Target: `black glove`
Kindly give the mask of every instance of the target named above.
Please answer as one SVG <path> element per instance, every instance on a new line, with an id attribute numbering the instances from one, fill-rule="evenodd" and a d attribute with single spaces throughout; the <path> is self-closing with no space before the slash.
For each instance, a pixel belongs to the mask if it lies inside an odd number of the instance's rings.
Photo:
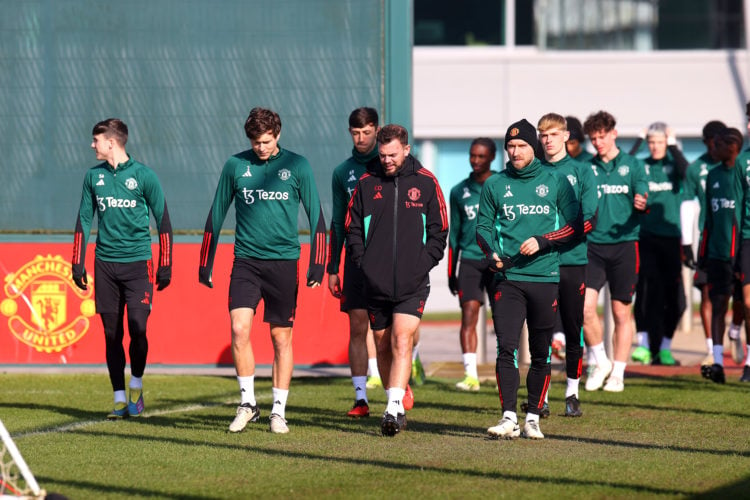
<path id="1" fill-rule="evenodd" d="M 696 270 L 696 264 L 693 252 L 691 245 L 682 245 L 682 256 L 684 265 L 692 270 Z"/>
<path id="2" fill-rule="evenodd" d="M 308 270 L 308 274 L 307 285 L 309 287 L 313 286 L 315 283 L 322 284 L 325 271 L 325 266 L 316 264 L 310 266 Z"/>
<path id="3" fill-rule="evenodd" d="M 160 291 L 166 288 L 170 284 L 171 280 L 171 266 L 159 266 L 157 272 L 156 277 L 157 287 L 157 291 Z"/>
<path id="4" fill-rule="evenodd" d="M 458 280 L 456 276 L 449 276 L 448 283 L 449 289 L 452 294 L 454 296 L 458 294 L 459 289 L 458 284 Z"/>
<path id="5" fill-rule="evenodd" d="M 485 258 L 486 266 L 491 272 L 495 273 L 500 272 L 504 272 L 515 266 L 511 258 L 507 257 L 500 257 L 499 261 L 497 261 L 493 258 Z M 497 266 L 502 263 L 501 267 Z"/>
<path id="6" fill-rule="evenodd" d="M 203 284 L 209 288 L 213 288 L 213 285 L 211 277 L 211 271 L 206 267 L 199 267 L 199 283 Z"/>
<path id="7" fill-rule="evenodd" d="M 85 269 L 82 264 L 78 265 L 74 264 L 72 267 L 72 272 L 73 280 L 77 287 L 82 290 L 87 290 L 87 274 Z"/>

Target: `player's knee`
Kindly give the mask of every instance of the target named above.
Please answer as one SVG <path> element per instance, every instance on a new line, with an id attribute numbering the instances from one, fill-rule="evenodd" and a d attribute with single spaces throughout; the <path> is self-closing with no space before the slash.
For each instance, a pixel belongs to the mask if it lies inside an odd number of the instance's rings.
<path id="1" fill-rule="evenodd" d="M 146 333 L 147 323 L 149 311 L 145 309 L 135 309 L 128 311 L 128 324 L 129 332 L 131 337 L 145 337 Z"/>

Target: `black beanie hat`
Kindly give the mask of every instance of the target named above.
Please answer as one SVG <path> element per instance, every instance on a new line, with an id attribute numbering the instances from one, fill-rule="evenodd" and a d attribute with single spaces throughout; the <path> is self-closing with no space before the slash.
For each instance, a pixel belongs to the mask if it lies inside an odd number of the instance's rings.
<path id="1" fill-rule="evenodd" d="M 517 139 L 523 140 L 536 150 L 538 144 L 537 135 L 537 131 L 535 127 L 525 119 L 522 119 L 514 123 L 507 129 L 504 140 L 504 147 L 507 148 L 507 144 L 510 140 Z"/>
<path id="2" fill-rule="evenodd" d="M 583 128 L 581 122 L 576 117 L 572 116 L 566 116 L 567 129 L 569 132 L 569 138 L 572 139 L 577 140 L 582 143 L 584 142 L 584 137 Z"/>

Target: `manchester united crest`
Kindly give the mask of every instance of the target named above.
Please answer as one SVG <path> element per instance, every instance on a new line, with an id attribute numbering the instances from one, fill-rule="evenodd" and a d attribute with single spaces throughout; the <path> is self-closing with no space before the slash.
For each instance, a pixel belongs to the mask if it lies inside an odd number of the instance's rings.
<path id="1" fill-rule="evenodd" d="M 58 352 L 80 340 L 88 330 L 90 325 L 89 318 L 96 313 L 93 297 L 92 277 L 89 277 L 89 290 L 80 290 L 73 284 L 71 266 L 59 255 L 37 256 L 17 270 L 6 275 L 4 281 L 4 289 L 5 297 L 0 304 L 0 313 L 8 318 L 8 326 L 13 336 L 23 343 L 40 352 Z"/>
<path id="2" fill-rule="evenodd" d="M 421 191 L 418 188 L 415 187 L 411 188 L 407 191 L 407 195 L 410 200 L 414 202 L 420 199 L 421 195 Z"/>

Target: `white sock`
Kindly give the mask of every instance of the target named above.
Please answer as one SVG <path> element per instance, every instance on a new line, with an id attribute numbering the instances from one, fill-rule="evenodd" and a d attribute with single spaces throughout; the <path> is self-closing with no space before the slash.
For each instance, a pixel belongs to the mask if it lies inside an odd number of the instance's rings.
<path id="1" fill-rule="evenodd" d="M 508 418 L 511 420 L 515 423 L 519 422 L 518 421 L 516 412 L 508 411 L 504 411 L 502 416 L 504 417 L 502 418 Z"/>
<path id="2" fill-rule="evenodd" d="M 671 347 L 672 339 L 665 337 L 661 340 L 660 350 L 667 350 L 667 351 L 671 350 Z"/>
<path id="3" fill-rule="evenodd" d="M 396 417 L 399 413 L 406 413 L 403 404 L 403 400 L 405 393 L 405 389 L 397 388 L 394 387 L 387 390 L 388 402 L 386 412 Z"/>
<path id="4" fill-rule="evenodd" d="M 526 418 L 526 422 L 534 422 L 538 423 L 540 418 L 540 416 L 539 414 L 527 413 Z"/>
<path id="5" fill-rule="evenodd" d="M 478 380 L 477 359 L 477 353 L 465 353 L 462 355 L 464 370 L 465 374 Z"/>
<path id="6" fill-rule="evenodd" d="M 737 325 L 733 323 L 731 323 L 729 327 L 728 334 L 730 339 L 735 339 L 740 335 L 740 331 L 741 325 Z"/>
<path id="7" fill-rule="evenodd" d="M 418 344 L 414 344 L 413 346 L 412 353 L 412 361 L 414 361 L 418 358 L 419 354 Z"/>
<path id="8" fill-rule="evenodd" d="M 273 414 L 277 414 L 283 418 L 285 418 L 285 408 L 287 401 L 289 390 L 285 390 L 274 387 L 272 388 L 273 400 L 273 404 L 271 412 Z"/>
<path id="9" fill-rule="evenodd" d="M 371 377 L 375 377 L 380 378 L 380 376 L 377 363 L 377 358 L 368 358 L 368 363 L 369 373 Z"/>
<path id="10" fill-rule="evenodd" d="M 142 377 L 137 377 L 131 376 L 131 378 L 129 386 L 130 389 L 142 389 L 143 385 L 142 384 Z"/>
<path id="11" fill-rule="evenodd" d="M 745 362 L 745 366 L 750 366 L 750 352 L 747 353 L 749 354 L 746 357 Z M 750 347 L 749 350 L 750 351 Z"/>
<path id="12" fill-rule="evenodd" d="M 124 390 L 117 390 L 119 391 L 114 391 L 114 402 L 115 404 L 120 403 L 125 403 L 127 402 L 126 395 L 126 391 Z"/>
<path id="13" fill-rule="evenodd" d="M 548 398 L 549 390 L 549 386 L 548 389 L 545 393 L 545 397 L 544 399 L 545 403 L 549 404 L 548 403 Z M 551 382 L 550 385 L 551 387 Z"/>
<path id="14" fill-rule="evenodd" d="M 579 389 L 579 385 L 580 379 L 567 378 L 566 398 L 574 395 L 578 399 Z"/>
<path id="15" fill-rule="evenodd" d="M 624 380 L 624 373 L 626 366 L 626 362 L 614 361 L 612 371 L 610 376 Z"/>
<path id="16" fill-rule="evenodd" d="M 591 346 L 587 346 L 586 349 L 586 353 L 587 365 L 592 366 L 596 364 L 596 359 L 594 355 L 593 349 Z"/>
<path id="17" fill-rule="evenodd" d="M 707 338 L 706 339 L 706 344 L 708 354 L 713 352 L 713 341 L 711 337 Z"/>
<path id="18" fill-rule="evenodd" d="M 714 345 L 713 347 L 713 351 L 714 363 L 723 366 L 723 345 Z"/>
<path id="19" fill-rule="evenodd" d="M 238 376 L 237 379 L 239 384 L 240 390 L 241 400 L 240 404 L 249 404 L 252 406 L 256 406 L 256 401 L 254 391 L 254 375 L 250 376 Z"/>
<path id="20" fill-rule="evenodd" d="M 367 401 L 366 388 L 367 376 L 353 376 L 352 381 L 355 391 L 355 398 L 358 402 L 358 400 L 363 400 Z"/>
<path id="21" fill-rule="evenodd" d="M 564 346 L 566 341 L 565 334 L 562 332 L 555 332 L 554 334 L 553 332 L 552 340 L 555 341 L 560 341 Z"/>
<path id="22" fill-rule="evenodd" d="M 599 344 L 591 346 L 591 350 L 592 350 L 595 362 L 598 365 L 602 364 L 606 360 L 608 360 L 605 348 L 603 342 L 599 343 Z"/>
<path id="23" fill-rule="evenodd" d="M 644 331 L 640 331 L 636 333 L 636 340 L 638 345 L 647 348 L 651 347 L 650 346 L 649 341 L 648 332 Z"/>

